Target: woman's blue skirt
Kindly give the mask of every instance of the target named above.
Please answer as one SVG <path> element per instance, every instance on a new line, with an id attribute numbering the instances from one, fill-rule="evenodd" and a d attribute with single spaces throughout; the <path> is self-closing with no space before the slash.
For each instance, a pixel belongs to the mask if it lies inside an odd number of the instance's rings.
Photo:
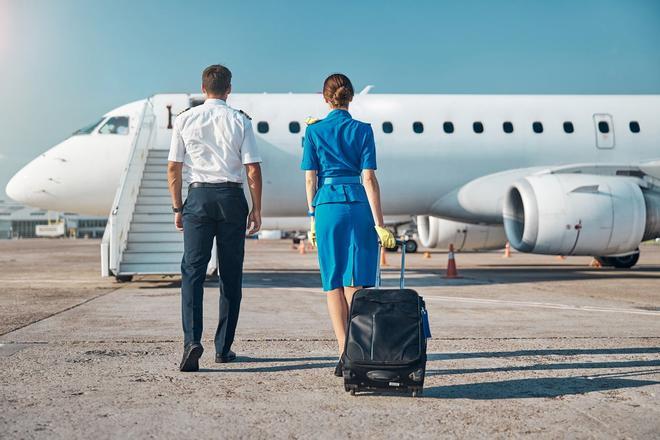
<path id="1" fill-rule="evenodd" d="M 374 222 L 369 203 L 360 202 L 344 202 L 317 204 L 315 211 L 316 233 L 319 263 L 324 292 L 346 286 L 354 286 L 371 287 L 375 285 L 378 257 L 378 237 L 374 227 Z"/>

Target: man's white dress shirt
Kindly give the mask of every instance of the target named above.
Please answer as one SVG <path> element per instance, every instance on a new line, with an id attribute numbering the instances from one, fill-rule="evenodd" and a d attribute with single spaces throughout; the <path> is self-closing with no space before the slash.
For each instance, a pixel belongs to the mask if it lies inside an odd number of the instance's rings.
<path id="1" fill-rule="evenodd" d="M 243 113 L 228 106 L 222 99 L 207 99 L 203 104 L 192 108 L 180 114 L 174 122 L 168 161 L 184 162 L 184 175 L 187 171 L 187 183 L 198 182 L 210 183 L 231 182 L 243 183 L 243 166 L 247 164 L 261 162 L 255 137 L 250 119 Z"/>

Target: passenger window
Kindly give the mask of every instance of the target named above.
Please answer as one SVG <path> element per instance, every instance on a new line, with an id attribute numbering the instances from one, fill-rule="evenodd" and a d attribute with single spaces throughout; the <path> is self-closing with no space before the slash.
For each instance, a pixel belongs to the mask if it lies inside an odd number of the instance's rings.
<path id="1" fill-rule="evenodd" d="M 289 131 L 292 133 L 299 133 L 301 129 L 299 122 L 293 121 L 289 123 Z"/>
<path id="2" fill-rule="evenodd" d="M 393 132 L 393 124 L 390 122 L 383 122 L 382 127 L 383 132 L 387 134 L 389 134 Z"/>
<path id="3" fill-rule="evenodd" d="M 418 134 L 421 134 L 424 130 L 423 124 L 420 122 L 418 121 L 413 123 L 413 131 Z"/>
<path id="4" fill-rule="evenodd" d="M 473 131 L 476 133 L 483 133 L 484 129 L 483 123 L 478 121 L 473 123 Z"/>
<path id="5" fill-rule="evenodd" d="M 96 127 L 105 119 L 103 118 L 102 118 L 97 121 L 82 128 L 77 130 L 72 134 L 75 135 L 80 135 L 89 134 L 93 132 Z"/>
<path id="6" fill-rule="evenodd" d="M 630 131 L 633 133 L 639 133 L 640 131 L 640 126 L 638 122 L 636 121 L 631 121 L 629 124 Z"/>
<path id="7" fill-rule="evenodd" d="M 448 121 L 445 121 L 443 125 L 443 129 L 445 133 L 450 134 L 454 132 L 454 126 L 452 122 Z"/>
<path id="8" fill-rule="evenodd" d="M 538 134 L 543 133 L 543 125 L 541 122 L 537 121 L 532 124 L 533 131 Z"/>
<path id="9" fill-rule="evenodd" d="M 117 134 L 124 135 L 128 134 L 129 128 L 129 117 L 125 116 L 120 116 L 118 117 L 112 117 L 107 120 L 99 130 L 99 134 Z"/>
<path id="10" fill-rule="evenodd" d="M 574 132 L 574 127 L 573 123 L 569 121 L 565 121 L 563 124 L 563 128 L 565 132 L 566 133 L 570 134 Z"/>
<path id="11" fill-rule="evenodd" d="M 511 122 L 507 121 L 505 122 L 504 122 L 502 127 L 504 132 L 509 134 L 513 132 L 514 130 L 513 124 Z"/>
<path id="12" fill-rule="evenodd" d="M 259 121 L 257 125 L 257 131 L 262 134 L 268 133 L 269 129 L 269 125 L 268 122 L 263 121 Z"/>
<path id="13" fill-rule="evenodd" d="M 599 121 L 598 124 L 598 129 L 600 133 L 605 134 L 609 133 L 610 129 L 608 122 L 604 121 Z"/>

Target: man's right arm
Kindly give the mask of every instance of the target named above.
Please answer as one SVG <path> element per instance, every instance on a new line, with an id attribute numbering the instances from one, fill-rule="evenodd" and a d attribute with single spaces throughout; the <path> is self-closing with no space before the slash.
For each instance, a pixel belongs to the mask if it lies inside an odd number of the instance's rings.
<path id="1" fill-rule="evenodd" d="M 168 159 L 168 168 L 167 170 L 169 191 L 171 196 L 173 209 L 182 209 L 183 204 L 182 197 L 182 184 L 183 164 L 185 153 L 185 145 L 180 132 L 179 124 L 175 121 L 172 133 L 172 137 Z M 182 212 L 174 213 L 174 221 L 176 229 L 183 231 Z"/>

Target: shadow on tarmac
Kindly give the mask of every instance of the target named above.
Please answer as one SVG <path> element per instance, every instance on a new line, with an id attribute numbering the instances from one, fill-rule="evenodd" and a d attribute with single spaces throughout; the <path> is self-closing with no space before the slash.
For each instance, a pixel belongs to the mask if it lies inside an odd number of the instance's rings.
<path id="1" fill-rule="evenodd" d="M 445 398 L 459 398 L 489 400 L 493 399 L 555 397 L 571 394 L 580 394 L 596 391 L 605 391 L 624 388 L 630 388 L 660 384 L 660 382 L 635 379 L 625 379 L 624 376 L 638 376 L 659 373 L 660 369 L 647 369 L 651 367 L 660 367 L 660 359 L 651 360 L 612 361 L 549 363 L 519 366 L 449 369 L 427 369 L 426 376 L 533 371 L 596 369 L 648 368 L 644 370 L 619 372 L 582 376 L 546 378 L 529 378 L 492 382 L 430 387 L 424 390 L 424 397 Z M 581 349 L 556 349 L 524 350 L 504 352 L 442 353 L 431 353 L 428 357 L 430 361 L 457 359 L 484 358 L 503 358 L 523 356 L 555 356 L 653 354 L 660 354 L 660 347 L 632 347 L 627 348 Z"/>
<path id="2" fill-rule="evenodd" d="M 509 267 L 484 267 L 459 270 L 462 279 L 451 280 L 443 279 L 444 269 L 406 269 L 406 287 L 434 287 L 446 285 L 469 285 L 521 283 L 600 279 L 620 279 L 631 280 L 646 279 L 651 280 L 655 279 L 660 280 L 660 267 L 650 266 L 641 267 L 630 270 L 619 270 L 608 268 L 597 269 L 582 266 L 574 267 L 559 266 L 555 267 Z M 254 272 L 245 272 L 244 277 L 244 287 L 296 287 L 320 289 L 320 277 L 317 270 L 303 270 L 270 272 L 266 271 Z M 384 269 L 383 287 L 393 287 L 398 286 L 399 269 L 395 268 Z"/>
<path id="3" fill-rule="evenodd" d="M 634 379 L 627 379 L 615 377 L 599 378 L 578 377 L 548 378 L 535 378 L 517 379 L 501 381 L 429 387 L 424 389 L 424 397 L 447 399 L 493 400 L 500 399 L 529 398 L 553 398 L 568 395 L 582 394 L 597 391 L 607 391 L 626 388 L 635 388 L 660 384 L 660 382 Z"/>
<path id="4" fill-rule="evenodd" d="M 551 355 L 564 356 L 591 355 L 618 354 L 656 354 L 660 353 L 660 347 L 633 347 L 629 348 L 610 348 L 588 349 L 550 349 L 524 350 L 493 352 L 442 353 L 432 353 L 428 354 L 428 361 L 438 360 L 480 358 L 499 358 L 523 356 L 547 356 Z"/>
<path id="5" fill-rule="evenodd" d="M 508 284 L 539 282 L 593 280 L 601 279 L 638 280 L 660 280 L 660 266 L 641 266 L 626 270 L 610 268 L 594 268 L 572 265 L 528 265 L 519 266 L 509 265 L 488 265 L 475 268 L 459 269 L 460 279 L 444 279 L 444 266 L 437 269 L 406 269 L 406 285 L 411 288 L 420 287 L 431 287 L 459 285 Z M 319 271 L 315 269 L 297 269 L 295 270 L 260 271 L 245 271 L 243 278 L 244 288 L 266 288 L 273 287 L 322 289 Z M 146 278 L 137 284 L 139 289 L 179 288 L 182 284 L 178 278 L 167 280 Z M 395 267 L 384 269 L 383 287 L 397 287 L 399 270 Z M 218 287 L 218 279 L 207 278 L 205 288 Z"/>
<path id="6" fill-rule="evenodd" d="M 472 374 L 505 372 L 528 371 L 565 370 L 590 369 L 624 368 L 647 367 L 660 367 L 660 360 L 637 360 L 633 361 L 609 361 L 593 362 L 571 363 L 536 364 L 521 366 L 513 366 L 478 368 L 444 369 L 427 370 L 426 376 L 441 375 Z"/>

